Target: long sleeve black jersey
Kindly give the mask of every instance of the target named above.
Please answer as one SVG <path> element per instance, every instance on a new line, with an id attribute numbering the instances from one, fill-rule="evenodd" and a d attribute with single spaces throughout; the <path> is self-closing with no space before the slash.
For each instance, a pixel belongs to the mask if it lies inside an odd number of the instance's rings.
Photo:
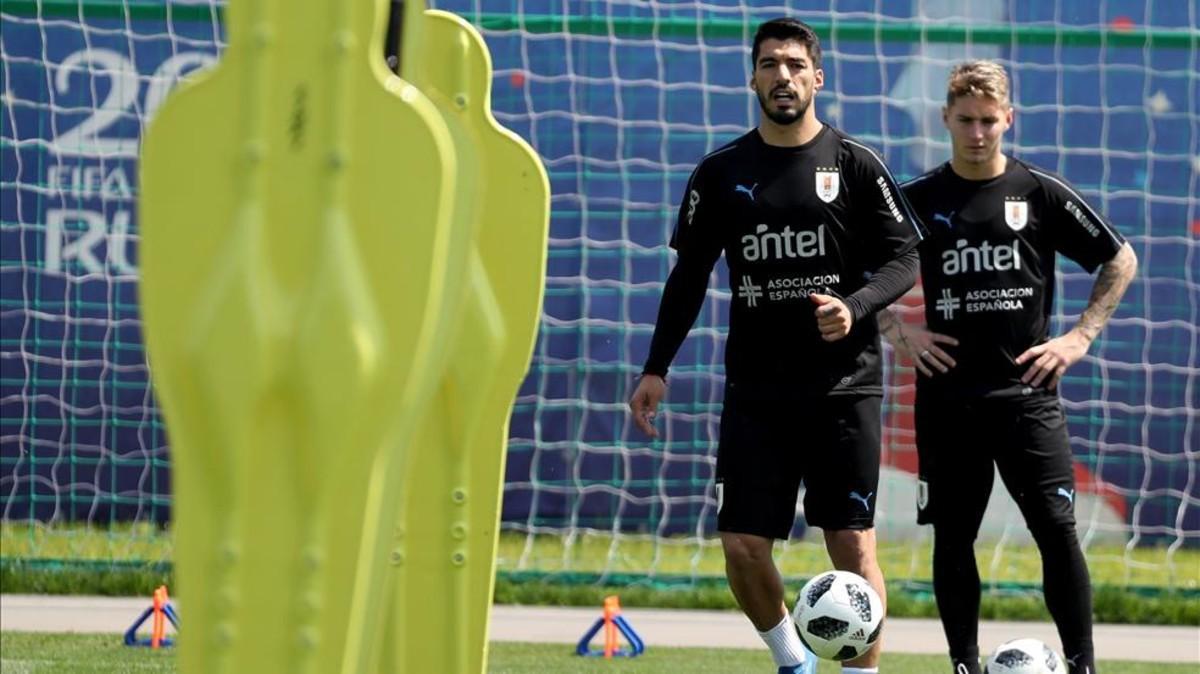
<path id="1" fill-rule="evenodd" d="M 767 145 L 756 129 L 705 157 L 694 170 L 683 199 L 671 243 L 679 258 L 666 284 L 645 372 L 663 375 L 696 318 L 705 295 L 711 269 L 723 252 L 729 267 L 731 302 L 725 357 L 727 380 L 753 396 L 793 398 L 840 393 L 878 394 L 882 391 L 879 341 L 874 312 L 898 298 L 915 282 L 916 266 L 911 253 L 920 237 L 919 227 L 888 169 L 871 149 L 826 125 L 811 142 L 793 148 Z M 849 335 L 833 343 L 820 339 L 810 294 L 827 294 L 843 298 L 856 316 Z"/>
<path id="2" fill-rule="evenodd" d="M 1055 253 L 1062 253 L 1090 272 L 1116 254 L 1125 241 L 1112 225 L 1059 176 L 1009 157 L 1004 173 L 990 180 L 974 181 L 960 177 L 946 163 L 904 185 L 903 190 L 929 233 L 919 248 L 926 321 L 930 330 L 955 337 L 961 344 L 948 349 L 958 363 L 949 373 L 919 380 L 922 387 L 945 387 L 956 392 L 981 394 L 1023 389 L 1020 378 L 1027 365 L 1017 366 L 1013 360 L 1030 347 L 1047 341 L 1054 295 Z"/>

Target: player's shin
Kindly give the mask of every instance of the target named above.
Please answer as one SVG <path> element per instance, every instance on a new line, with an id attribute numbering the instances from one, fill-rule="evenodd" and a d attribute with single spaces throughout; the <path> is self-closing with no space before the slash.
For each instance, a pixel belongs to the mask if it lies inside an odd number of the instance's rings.
<path id="1" fill-rule="evenodd" d="M 883 604 L 886 616 L 886 591 L 882 572 L 878 564 L 876 553 L 876 536 L 874 528 L 860 530 L 849 529 L 826 531 L 825 536 L 827 550 L 835 568 L 856 573 L 866 579 L 875 590 Z M 844 662 L 844 667 L 856 668 L 873 668 L 878 666 L 882 644 L 881 638 L 862 656 Z"/>
<path id="2" fill-rule="evenodd" d="M 973 547 L 974 534 L 968 535 L 952 526 L 940 526 L 935 524 L 935 538 L 933 568 L 933 579 L 936 602 L 949 647 L 949 654 L 957 669 L 961 669 L 966 674 L 979 674 L 978 619 L 980 600 L 980 582 Z"/>
<path id="3" fill-rule="evenodd" d="M 1045 601 L 1058 630 L 1069 669 L 1069 674 L 1082 673 L 1095 674 L 1092 611 L 1092 591 L 1089 572 L 1076 534 L 1074 518 L 1068 520 L 1031 527 L 1042 557 Z"/>

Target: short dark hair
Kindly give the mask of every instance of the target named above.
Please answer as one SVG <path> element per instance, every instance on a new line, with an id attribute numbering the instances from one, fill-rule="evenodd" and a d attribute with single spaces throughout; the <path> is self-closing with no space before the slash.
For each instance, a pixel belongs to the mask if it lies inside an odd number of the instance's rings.
<path id="1" fill-rule="evenodd" d="M 790 18 L 776 18 L 763 23 L 758 27 L 754 39 L 752 51 L 752 68 L 757 69 L 757 60 L 761 43 L 768 39 L 787 40 L 795 40 L 805 45 L 814 69 L 820 69 L 822 60 L 820 41 L 814 30 L 806 24 L 798 20 Z"/>

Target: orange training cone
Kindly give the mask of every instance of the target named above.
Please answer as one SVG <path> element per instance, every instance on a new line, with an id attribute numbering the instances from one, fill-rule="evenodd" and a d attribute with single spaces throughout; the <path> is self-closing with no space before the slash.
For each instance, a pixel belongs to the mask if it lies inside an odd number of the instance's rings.
<path id="1" fill-rule="evenodd" d="M 162 585 L 154 591 L 152 605 L 146 609 L 134 622 L 124 634 L 124 643 L 128 646 L 147 646 L 155 649 L 173 645 L 173 640 L 167 637 L 165 630 L 166 623 L 168 619 L 178 632 L 179 628 L 179 619 L 169 599 L 166 586 Z M 152 635 L 149 640 L 137 638 L 137 631 L 147 618 L 152 618 Z"/>
<path id="2" fill-rule="evenodd" d="M 602 617 L 597 620 L 581 639 L 577 645 L 576 654 L 586 656 L 603 656 L 607 659 L 617 656 L 632 657 L 641 654 L 645 648 L 644 642 L 620 613 L 619 599 L 616 595 L 605 597 Z M 589 645 L 592 639 L 603 627 L 605 643 L 603 650 L 592 651 Z M 629 649 L 619 648 L 618 633 L 624 636 L 630 645 Z"/>

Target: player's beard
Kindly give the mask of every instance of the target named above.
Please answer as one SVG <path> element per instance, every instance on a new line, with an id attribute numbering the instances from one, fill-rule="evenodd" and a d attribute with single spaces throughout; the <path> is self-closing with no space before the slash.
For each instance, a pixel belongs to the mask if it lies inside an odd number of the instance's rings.
<path id="1" fill-rule="evenodd" d="M 767 96 L 760 91 L 756 92 L 760 108 L 767 117 L 777 124 L 786 126 L 798 121 L 803 118 L 812 102 L 812 96 L 804 97 L 800 91 L 796 93 L 795 105 L 790 110 L 771 110 L 770 105 L 771 97 L 776 90 L 772 90 Z"/>

